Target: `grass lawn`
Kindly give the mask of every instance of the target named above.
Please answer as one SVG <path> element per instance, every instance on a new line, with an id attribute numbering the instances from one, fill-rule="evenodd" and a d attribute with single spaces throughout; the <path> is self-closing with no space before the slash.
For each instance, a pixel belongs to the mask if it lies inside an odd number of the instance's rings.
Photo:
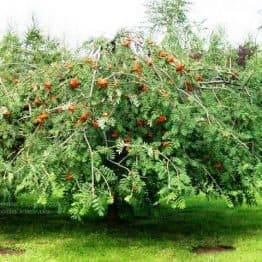
<path id="1" fill-rule="evenodd" d="M 11 216 L 0 216 L 0 247 L 11 247 L 25 250 L 25 254 L 17 255 L 0 255 L 0 261 L 130 261 L 216 261 L 249 262 L 262 261 L 262 201 L 258 206 L 250 208 L 244 207 L 233 209 L 228 209 L 222 201 L 208 201 L 202 198 L 188 199 L 188 206 L 185 210 L 176 211 L 165 217 L 137 220 L 133 223 L 112 227 L 107 226 L 102 223 L 73 221 L 62 217 L 51 215 L 35 216 L 31 215 L 23 216 L 15 215 Z M 206 254 L 195 254 L 191 252 L 195 246 L 227 245 L 234 246 L 236 250 L 229 252 Z"/>

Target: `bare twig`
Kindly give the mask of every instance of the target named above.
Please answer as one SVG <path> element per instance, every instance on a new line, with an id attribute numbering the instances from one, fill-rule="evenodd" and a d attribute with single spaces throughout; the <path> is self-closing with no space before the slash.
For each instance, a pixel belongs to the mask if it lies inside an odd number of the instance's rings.
<path id="1" fill-rule="evenodd" d="M 88 147 L 90 155 L 91 172 L 92 186 L 92 193 L 94 197 L 95 195 L 95 179 L 94 168 L 93 153 L 92 148 L 86 135 L 86 130 L 83 131 L 85 141 Z"/>
<path id="2" fill-rule="evenodd" d="M 109 162 L 121 168 L 126 170 L 128 173 L 128 174 L 131 173 L 131 170 L 125 166 L 124 166 L 118 162 L 114 161 L 110 159 L 107 159 Z"/>
<path id="3" fill-rule="evenodd" d="M 112 192 L 109 184 L 107 180 L 100 170 L 98 168 L 94 168 L 100 173 L 101 176 L 104 180 L 108 189 L 110 196 L 112 196 Z"/>

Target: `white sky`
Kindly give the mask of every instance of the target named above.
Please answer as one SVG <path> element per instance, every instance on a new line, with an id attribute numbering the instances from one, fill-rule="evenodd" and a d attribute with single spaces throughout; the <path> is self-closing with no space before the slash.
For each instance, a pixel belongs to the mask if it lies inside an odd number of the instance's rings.
<path id="1" fill-rule="evenodd" d="M 89 37 L 103 35 L 110 37 L 121 27 L 132 27 L 140 25 L 144 18 L 144 0 L 0 0 L 0 36 L 7 30 L 8 26 L 14 27 L 19 32 L 24 32 L 30 23 L 32 15 L 34 15 L 42 28 L 48 33 L 64 40 L 72 46 L 80 43 Z M 237 43 L 246 38 L 249 32 L 255 34 L 258 27 L 262 25 L 262 0 L 190 0 L 193 4 L 191 10 L 191 17 L 195 20 L 200 21 L 207 18 L 205 25 L 210 29 L 219 24 L 226 26 L 229 38 L 232 42 Z M 261 30 L 259 39 L 262 40 L 262 34 Z"/>

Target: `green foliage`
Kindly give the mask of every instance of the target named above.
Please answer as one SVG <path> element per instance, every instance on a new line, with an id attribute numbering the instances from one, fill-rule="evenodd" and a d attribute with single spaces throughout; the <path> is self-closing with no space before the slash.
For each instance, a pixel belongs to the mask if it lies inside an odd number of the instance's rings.
<path id="1" fill-rule="evenodd" d="M 166 29 L 167 31 L 172 30 L 172 28 L 185 25 L 188 21 L 187 12 L 186 14 L 188 3 L 189 5 L 189 1 L 185 0 L 175 0 L 177 1 L 169 0 L 158 0 L 156 1 L 147 1 L 146 4 L 148 16 L 148 21 L 154 29 Z"/>
<path id="2" fill-rule="evenodd" d="M 27 33 L 25 39 L 19 39 L 15 34 L 9 33 L 0 42 L 0 191 L 3 197 L 11 199 L 25 192 L 39 195 L 38 204 L 47 205 L 50 198 L 56 198 L 75 219 L 92 214 L 105 215 L 109 205 L 115 201 L 126 202 L 131 206 L 150 205 L 159 205 L 184 208 L 184 199 L 188 196 L 200 193 L 225 197 L 231 207 L 245 202 L 254 204 L 256 192 L 261 190 L 261 73 L 262 57 L 259 51 L 249 59 L 246 68 L 240 68 L 235 61 L 235 51 L 223 40 L 221 31 L 213 34 L 206 48 L 196 35 L 187 31 L 191 40 L 196 39 L 198 44 L 189 41 L 187 46 L 173 40 L 176 36 L 169 30 L 163 43 L 155 44 L 139 34 L 118 33 L 113 43 L 103 39 L 90 40 L 74 53 L 64 49 L 58 42 L 45 37 L 35 25 Z M 181 8 L 175 27 L 187 22 L 183 12 L 186 2 L 181 0 L 175 8 Z M 201 56 L 190 56 L 191 50 L 201 51 Z"/>

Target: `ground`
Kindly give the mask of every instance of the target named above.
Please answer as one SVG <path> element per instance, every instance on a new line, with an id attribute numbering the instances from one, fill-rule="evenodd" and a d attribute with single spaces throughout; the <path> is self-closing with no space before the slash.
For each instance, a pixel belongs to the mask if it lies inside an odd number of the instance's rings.
<path id="1" fill-rule="evenodd" d="M 218 261 L 251 262 L 262 261 L 262 201 L 255 207 L 243 207 L 235 209 L 229 209 L 222 201 L 216 200 L 208 201 L 202 197 L 188 200 L 186 209 L 174 212 L 165 216 L 160 216 L 149 219 L 141 218 L 132 223 L 115 226 L 109 226 L 101 222 L 77 222 L 60 216 L 50 215 L 7 215 L 0 216 L 0 248 L 15 248 L 26 252 L 16 254 L 0 255 L 0 261 L 122 261 L 183 261 Z M 219 253 L 196 254 L 191 251 L 197 246 L 216 246 L 219 245 L 233 246 L 236 250 Z"/>

